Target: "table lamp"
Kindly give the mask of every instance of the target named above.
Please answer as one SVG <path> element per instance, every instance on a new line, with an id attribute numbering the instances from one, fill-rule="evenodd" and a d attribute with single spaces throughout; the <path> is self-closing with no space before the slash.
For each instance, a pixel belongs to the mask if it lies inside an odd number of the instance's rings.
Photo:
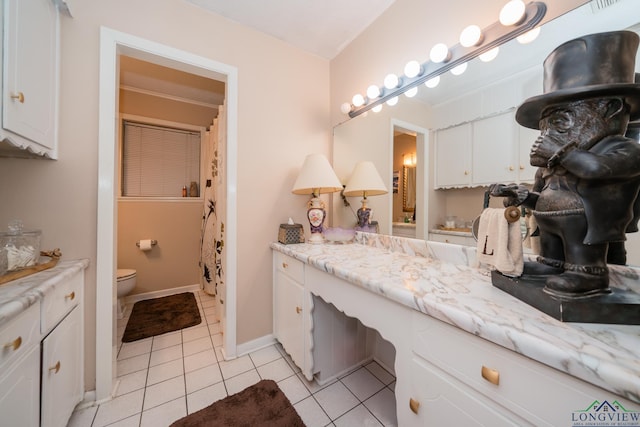
<path id="1" fill-rule="evenodd" d="M 356 166 L 343 192 L 344 196 L 363 196 L 362 205 L 357 212 L 358 224 L 357 228 L 362 229 L 369 229 L 371 218 L 371 208 L 366 206 L 367 196 L 381 195 L 387 193 L 388 191 L 374 164 L 370 161 L 361 161 Z"/>
<path id="2" fill-rule="evenodd" d="M 292 190 L 293 194 L 309 194 L 313 195 L 308 204 L 307 217 L 310 224 L 311 238 L 307 241 L 310 243 L 323 243 L 324 239 L 322 235 L 324 222 L 326 215 L 324 203 L 319 197 L 321 193 L 328 193 L 340 191 L 343 187 L 325 156 L 321 154 L 311 154 L 306 157 L 302 167 Z"/>

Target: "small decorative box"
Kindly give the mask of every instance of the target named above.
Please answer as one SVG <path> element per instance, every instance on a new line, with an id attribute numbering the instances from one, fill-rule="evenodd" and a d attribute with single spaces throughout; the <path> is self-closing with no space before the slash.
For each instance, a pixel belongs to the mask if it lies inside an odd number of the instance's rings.
<path id="1" fill-rule="evenodd" d="M 278 241 L 283 244 L 291 244 L 304 243 L 305 241 L 303 228 L 301 224 L 280 224 L 278 236 Z"/>

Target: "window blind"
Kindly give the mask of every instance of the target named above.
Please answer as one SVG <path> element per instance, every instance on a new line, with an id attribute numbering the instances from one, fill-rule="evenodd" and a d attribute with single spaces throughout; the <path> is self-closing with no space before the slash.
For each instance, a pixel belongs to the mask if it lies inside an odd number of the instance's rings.
<path id="1" fill-rule="evenodd" d="M 124 120 L 123 125 L 122 188 L 122 196 L 129 197 L 180 197 L 184 186 L 189 188 L 191 181 L 200 182 L 200 133 L 186 130 L 150 125 Z"/>

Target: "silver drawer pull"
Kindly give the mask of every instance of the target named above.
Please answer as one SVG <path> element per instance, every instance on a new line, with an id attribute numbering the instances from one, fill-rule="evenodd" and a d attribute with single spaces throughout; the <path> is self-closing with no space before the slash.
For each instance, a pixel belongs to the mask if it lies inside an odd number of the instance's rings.
<path id="1" fill-rule="evenodd" d="M 481 374 L 484 379 L 493 384 L 498 385 L 499 385 L 499 378 L 500 376 L 499 371 L 487 367 L 483 365 L 481 370 Z"/>
<path id="2" fill-rule="evenodd" d="M 20 336 L 11 342 L 5 344 L 4 347 L 4 348 L 8 348 L 12 347 L 13 351 L 15 351 L 19 349 L 22 343 L 22 339 L 21 336 Z"/>

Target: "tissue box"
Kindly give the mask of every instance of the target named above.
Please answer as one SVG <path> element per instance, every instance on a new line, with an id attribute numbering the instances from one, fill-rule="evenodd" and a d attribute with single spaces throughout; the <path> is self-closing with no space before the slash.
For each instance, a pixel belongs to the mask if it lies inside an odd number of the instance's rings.
<path id="1" fill-rule="evenodd" d="M 280 224 L 278 236 L 278 242 L 285 244 L 291 244 L 304 243 L 305 241 L 303 228 L 301 224 Z"/>

